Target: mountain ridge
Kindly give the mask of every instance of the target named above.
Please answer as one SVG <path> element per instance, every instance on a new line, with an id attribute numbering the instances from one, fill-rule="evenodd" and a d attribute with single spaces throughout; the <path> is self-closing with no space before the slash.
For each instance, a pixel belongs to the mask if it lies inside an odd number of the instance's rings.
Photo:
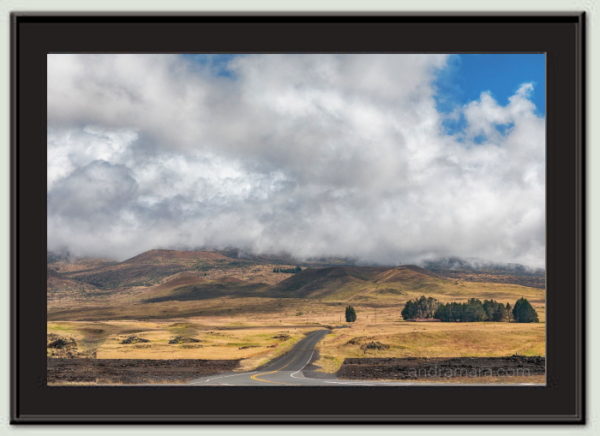
<path id="1" fill-rule="evenodd" d="M 543 275 L 529 271 L 523 275 L 518 274 L 521 269 L 510 269 L 505 273 L 497 267 L 493 269 L 487 268 L 481 272 L 463 262 L 433 264 L 429 269 L 418 265 L 378 266 L 311 264 L 288 262 L 287 266 L 304 265 L 299 273 L 281 273 L 280 263 L 267 263 L 268 257 L 229 257 L 222 251 L 155 249 L 143 252 L 121 262 L 113 262 L 106 259 L 85 258 L 66 260 L 64 256 L 59 258 L 49 255 L 49 275 L 48 290 L 54 292 L 60 287 L 61 281 L 71 289 L 113 291 L 144 287 L 167 293 L 172 289 L 188 286 L 197 286 L 201 289 L 209 289 L 211 283 L 220 290 L 219 295 L 235 294 L 242 288 L 246 290 L 243 294 L 248 294 L 248 289 L 266 289 L 265 295 L 276 297 L 317 298 L 332 298 L 340 288 L 350 295 L 384 286 L 409 289 L 438 288 L 450 280 L 480 281 L 518 284 L 543 288 Z M 248 282 L 251 287 L 243 287 L 238 282 Z M 274 256 L 271 261 L 282 260 Z"/>

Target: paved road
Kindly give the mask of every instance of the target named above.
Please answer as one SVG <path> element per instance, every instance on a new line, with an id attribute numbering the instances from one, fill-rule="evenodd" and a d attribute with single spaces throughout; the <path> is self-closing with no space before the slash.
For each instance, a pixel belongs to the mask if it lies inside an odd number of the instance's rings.
<path id="1" fill-rule="evenodd" d="M 310 362 L 313 356 L 315 346 L 330 330 L 323 329 L 310 332 L 288 352 L 251 372 L 232 372 L 220 374 L 194 380 L 189 384 L 198 385 L 254 386 L 298 385 L 319 386 L 352 385 L 407 385 L 413 383 L 405 382 L 350 381 L 337 379 L 334 374 L 320 376 L 316 378 L 304 375 L 303 370 Z"/>
<path id="2" fill-rule="evenodd" d="M 313 356 L 315 346 L 330 330 L 323 329 L 310 332 L 302 339 L 287 353 L 269 362 L 256 370 L 251 372 L 235 373 L 234 372 L 206 377 L 192 381 L 191 384 L 200 385 L 231 385 L 235 386 L 244 385 L 250 385 L 254 386 L 259 385 L 275 385 L 322 384 L 322 380 L 316 379 L 306 378 L 302 371 L 309 363 Z"/>
<path id="3" fill-rule="evenodd" d="M 289 385 L 324 386 L 354 385 L 359 386 L 407 386 L 411 385 L 426 386 L 452 386 L 452 384 L 426 383 L 418 383 L 406 381 L 391 382 L 377 381 L 345 380 L 337 379 L 335 375 L 320 374 L 318 379 L 311 377 L 310 372 L 304 374 L 303 370 L 310 362 L 313 356 L 315 345 L 331 330 L 321 329 L 309 333 L 301 340 L 287 353 L 271 361 L 254 371 L 250 372 L 230 372 L 197 379 L 189 384 L 211 386 L 217 385 L 234 386 L 284 386 Z M 491 384 L 467 383 L 462 383 L 463 386 L 488 386 Z"/>

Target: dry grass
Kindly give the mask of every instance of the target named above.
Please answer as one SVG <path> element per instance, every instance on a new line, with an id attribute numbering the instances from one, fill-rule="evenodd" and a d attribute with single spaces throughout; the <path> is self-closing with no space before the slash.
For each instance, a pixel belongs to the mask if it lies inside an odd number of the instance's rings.
<path id="1" fill-rule="evenodd" d="M 315 363 L 323 372 L 336 372 L 346 357 L 432 357 L 509 356 L 515 354 L 545 356 L 545 324 L 491 323 L 485 322 L 473 323 L 409 322 L 398 320 L 385 320 L 379 321 L 359 320 L 348 328 L 335 330 L 318 344 L 320 358 Z M 380 350 L 365 350 L 362 345 L 377 341 L 390 347 Z"/>
<path id="2" fill-rule="evenodd" d="M 370 282 L 352 281 L 334 294 L 328 294 L 321 299 L 245 297 L 224 297 L 199 300 L 142 303 L 142 299 L 167 293 L 174 287 L 190 284 L 198 280 L 226 278 L 243 281 L 258 281 L 272 283 L 284 279 L 288 274 L 272 274 L 272 264 L 247 268 L 216 270 L 201 277 L 204 272 L 178 274 L 153 287 L 122 290 L 105 300 L 100 296 L 81 301 L 49 301 L 49 315 L 48 332 L 74 337 L 85 351 L 97 351 L 97 358 L 192 359 L 242 359 L 242 369 L 250 370 L 290 349 L 305 333 L 316 328 L 350 326 L 342 329 L 335 329 L 318 344 L 320 358 L 316 363 L 325 372 L 335 372 L 346 357 L 449 357 L 472 356 L 545 355 L 545 290 L 512 284 L 473 282 L 432 278 L 412 277 L 410 271 L 394 272 L 407 275 L 402 281 Z M 530 300 L 537 311 L 541 322 L 537 324 L 491 323 L 418 323 L 402 321 L 400 313 L 406 301 L 423 295 L 432 296 L 443 302 L 465 301 L 469 298 L 491 299 L 512 304 L 522 296 Z M 344 323 L 344 308 L 352 303 L 359 317 L 355 324 Z M 174 336 L 194 337 L 202 342 L 174 345 L 167 342 Z M 132 333 L 152 342 L 126 345 L 119 342 Z M 384 350 L 364 350 L 360 347 L 371 340 L 391 346 Z M 280 333 L 291 337 L 284 341 L 272 338 Z M 355 344 L 346 344 L 356 337 Z"/>
<path id="3" fill-rule="evenodd" d="M 98 359 L 244 359 L 242 369 L 249 370 L 286 352 L 309 331 L 315 329 L 308 327 L 288 327 L 247 325 L 239 327 L 231 325 L 231 319 L 217 319 L 211 320 L 174 320 L 154 322 L 142 321 L 70 322 L 48 322 L 48 332 L 73 337 L 84 351 L 95 351 Z M 196 343 L 169 344 L 169 340 L 176 336 L 190 337 L 201 341 Z M 122 344 L 121 341 L 132 334 L 151 341 L 147 343 Z M 279 335 L 288 335 L 289 339 L 274 338 Z"/>
<path id="4" fill-rule="evenodd" d="M 97 351 L 97 358 L 200 359 L 242 359 L 241 370 L 251 370 L 287 351 L 309 331 L 327 326 L 346 328 L 335 329 L 318 344 L 320 358 L 315 363 L 325 372 L 336 372 L 346 357 L 449 357 L 472 356 L 545 355 L 545 324 L 491 323 L 428 323 L 403 321 L 399 315 L 400 307 L 372 307 L 356 305 L 358 320 L 354 323 L 345 323 L 342 318 L 344 306 L 310 302 L 295 308 L 269 313 L 258 313 L 251 317 L 243 315 L 181 318 L 149 321 L 123 320 L 96 322 L 66 321 L 48 323 L 48 332 L 71 336 L 83 345 L 83 351 Z M 174 345 L 167 343 L 174 336 L 194 337 L 202 342 Z M 121 340 L 133 333 L 152 342 L 136 344 L 120 344 Z M 363 350 L 360 346 L 375 340 L 391 347 L 385 350 Z M 282 341 L 273 337 L 280 334 L 290 335 L 289 339 Z M 356 344 L 347 344 L 352 338 Z"/>

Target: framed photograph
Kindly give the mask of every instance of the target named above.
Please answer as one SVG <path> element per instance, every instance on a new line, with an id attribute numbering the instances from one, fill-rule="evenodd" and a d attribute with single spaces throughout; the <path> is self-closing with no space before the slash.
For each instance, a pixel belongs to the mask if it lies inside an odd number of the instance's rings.
<path id="1" fill-rule="evenodd" d="M 584 141 L 584 14 L 202 14 L 12 14 L 12 423 L 584 423 L 583 145 Z"/>

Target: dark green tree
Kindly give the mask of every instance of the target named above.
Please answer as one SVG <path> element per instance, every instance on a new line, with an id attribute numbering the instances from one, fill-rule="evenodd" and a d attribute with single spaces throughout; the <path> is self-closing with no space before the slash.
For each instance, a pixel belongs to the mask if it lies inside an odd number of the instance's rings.
<path id="1" fill-rule="evenodd" d="M 509 317 L 507 307 L 501 303 L 494 300 L 484 300 L 483 305 L 486 315 L 486 321 L 490 321 L 499 322 L 508 321 Z"/>
<path id="2" fill-rule="evenodd" d="M 413 319 L 420 319 L 433 318 L 436 311 L 439 305 L 439 301 L 437 299 L 430 297 L 421 296 L 420 298 L 414 300 L 410 300 L 406 303 L 404 308 L 401 312 L 402 317 L 406 320 Z"/>
<path id="3" fill-rule="evenodd" d="M 349 305 L 348 307 L 347 305 L 345 312 L 345 316 L 346 322 L 355 322 L 357 318 L 356 312 L 354 308 L 353 307 Z"/>
<path id="4" fill-rule="evenodd" d="M 416 318 L 416 305 L 412 300 L 408 300 L 410 301 L 407 301 L 402 311 L 401 312 L 403 319 L 407 320 Z"/>
<path id="5" fill-rule="evenodd" d="M 538 316 L 536 311 L 531 305 L 528 300 L 523 297 L 516 301 L 512 311 L 513 317 L 515 322 L 522 323 L 526 323 L 539 322 Z"/>
<path id="6" fill-rule="evenodd" d="M 463 321 L 464 315 L 464 305 L 460 303 L 452 302 L 445 304 L 440 304 L 433 317 L 445 322 L 458 322 Z"/>
<path id="7" fill-rule="evenodd" d="M 468 322 L 477 322 L 486 320 L 486 313 L 483 307 L 481 300 L 473 298 L 468 300 L 468 301 L 464 306 L 463 321 Z"/>
<path id="8" fill-rule="evenodd" d="M 297 267 L 291 268 L 276 267 L 271 270 L 275 273 L 298 273 L 302 271 L 302 268 L 299 266 L 295 266 Z"/>
<path id="9" fill-rule="evenodd" d="M 509 315 L 504 305 L 500 304 L 495 308 L 495 309 L 489 321 L 500 322 L 504 322 L 508 321 Z"/>
<path id="10" fill-rule="evenodd" d="M 449 321 L 450 317 L 450 304 L 439 304 L 438 308 L 434 314 L 434 318 L 439 320 L 442 321 Z"/>
<path id="11" fill-rule="evenodd" d="M 480 299 L 470 299 L 465 303 L 452 302 L 445 304 L 440 304 L 433 317 L 445 322 L 477 322 L 490 320 L 488 312 L 493 315 L 493 307 L 497 307 L 493 303 L 486 300 L 483 304 Z M 499 302 L 497 306 L 502 306 Z"/>

